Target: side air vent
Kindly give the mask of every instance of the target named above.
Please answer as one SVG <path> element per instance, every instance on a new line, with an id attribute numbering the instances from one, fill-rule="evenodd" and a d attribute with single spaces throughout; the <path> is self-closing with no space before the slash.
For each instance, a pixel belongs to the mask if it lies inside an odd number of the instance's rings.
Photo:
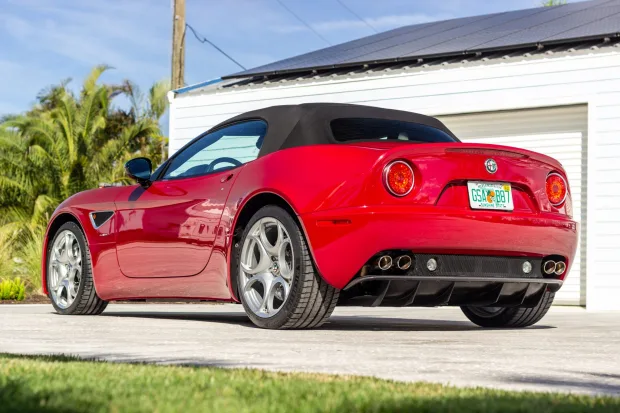
<path id="1" fill-rule="evenodd" d="M 112 211 L 97 211 L 89 213 L 91 223 L 95 229 L 97 229 L 107 222 L 113 215 L 115 213 Z"/>

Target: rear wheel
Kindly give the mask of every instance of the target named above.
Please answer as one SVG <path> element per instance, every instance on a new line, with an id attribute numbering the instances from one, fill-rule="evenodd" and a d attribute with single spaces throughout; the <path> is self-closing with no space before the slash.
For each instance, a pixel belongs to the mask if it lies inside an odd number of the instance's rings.
<path id="1" fill-rule="evenodd" d="M 234 272 L 238 278 L 238 294 L 248 316 L 254 324 L 262 328 L 279 329 L 291 329 L 319 327 L 326 322 L 333 311 L 338 300 L 339 291 L 325 282 L 315 270 L 304 236 L 296 222 L 285 210 L 277 206 L 266 206 L 256 212 L 247 225 L 236 248 Z"/>
<path id="2" fill-rule="evenodd" d="M 73 222 L 67 222 L 61 226 L 48 246 L 47 255 L 47 288 L 54 308 L 59 314 L 68 315 L 96 315 L 102 313 L 108 302 L 99 298 L 95 290 L 92 274 L 92 264 L 86 240 L 79 226 Z"/>
<path id="3" fill-rule="evenodd" d="M 537 306 L 530 308 L 511 307 L 507 308 L 497 307 L 471 307 L 465 306 L 461 307 L 462 311 L 469 320 L 482 327 L 499 328 L 519 328 L 532 326 L 542 319 L 548 311 L 554 299 L 554 293 L 546 291 Z"/>

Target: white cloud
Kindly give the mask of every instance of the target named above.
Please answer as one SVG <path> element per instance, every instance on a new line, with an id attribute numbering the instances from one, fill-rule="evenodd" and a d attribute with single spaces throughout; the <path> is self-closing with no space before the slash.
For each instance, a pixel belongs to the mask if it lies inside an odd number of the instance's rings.
<path id="1" fill-rule="evenodd" d="M 139 49 L 141 55 L 147 54 L 151 57 L 165 57 L 167 49 L 162 53 L 161 43 L 169 39 L 162 37 L 161 30 L 154 30 L 143 22 L 136 22 L 135 15 L 131 17 L 130 7 L 122 12 L 114 8 L 112 2 L 105 2 L 112 7 L 104 11 L 96 6 L 96 2 L 87 2 L 79 4 L 87 7 L 71 7 L 65 2 L 64 6 L 50 6 L 48 2 L 27 1 L 19 5 L 30 9 L 28 20 L 20 15 L 5 12 L 0 14 L 0 23 L 9 35 L 23 47 L 30 49 L 34 52 L 51 52 L 89 67 L 102 63 L 115 67 L 121 72 L 133 75 L 146 73 L 154 75 L 167 72 L 166 66 L 149 64 L 136 59 L 135 49 Z M 146 11 L 142 14 L 147 21 L 149 16 Z"/>
<path id="2" fill-rule="evenodd" d="M 169 77 L 170 29 L 170 20 L 161 18 L 170 14 L 169 4 L 160 1 L 122 0 L 107 0 L 103 2 L 75 0 L 0 0 L 4 4 L 0 9 L 0 36 L 2 43 L 0 57 L 0 114 L 22 111 L 33 103 L 38 92 L 48 86 L 67 78 L 73 78 L 72 87 L 79 87 L 82 78 L 97 64 L 107 64 L 115 68 L 104 76 L 104 81 L 119 82 L 126 78 L 130 78 L 144 88 L 148 88 L 153 81 Z"/>

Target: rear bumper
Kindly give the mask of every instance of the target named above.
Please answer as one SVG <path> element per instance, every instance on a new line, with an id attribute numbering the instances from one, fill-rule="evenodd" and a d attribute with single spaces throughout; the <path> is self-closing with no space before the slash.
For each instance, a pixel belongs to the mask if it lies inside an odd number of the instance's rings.
<path id="1" fill-rule="evenodd" d="M 526 214 L 489 211 L 477 211 L 435 207 L 389 206 L 346 208 L 300 215 L 318 269 L 323 278 L 334 287 L 342 289 L 351 281 L 370 258 L 381 251 L 395 249 L 409 250 L 415 253 L 539 257 L 550 255 L 559 255 L 565 258 L 569 270 L 577 247 L 578 233 L 577 223 L 567 218 L 556 214 Z"/>
<path id="2" fill-rule="evenodd" d="M 348 284 L 342 292 L 340 305 L 372 306 L 453 306 L 534 307 L 539 303 L 545 291 L 557 291 L 562 284 L 562 280 L 548 279 L 520 278 L 488 277 L 454 277 L 440 276 L 436 277 L 368 275 L 363 277 L 357 277 Z"/>
<path id="3" fill-rule="evenodd" d="M 553 287 L 558 287 L 562 285 L 562 280 L 552 279 L 515 278 L 493 277 L 456 277 L 442 276 L 436 277 L 416 276 L 376 275 L 368 275 L 353 280 L 345 286 L 344 290 L 348 290 L 361 283 L 373 281 L 401 281 L 405 282 L 409 281 L 418 282 L 433 282 L 456 283 L 479 283 L 512 284 L 544 284 Z"/>

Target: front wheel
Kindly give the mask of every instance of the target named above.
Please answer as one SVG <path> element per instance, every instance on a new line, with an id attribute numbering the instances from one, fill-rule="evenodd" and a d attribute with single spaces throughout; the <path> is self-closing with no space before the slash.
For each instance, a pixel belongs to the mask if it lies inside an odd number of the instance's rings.
<path id="1" fill-rule="evenodd" d="M 73 222 L 67 222 L 60 227 L 48 247 L 47 254 L 47 287 L 53 306 L 58 313 L 64 315 L 96 315 L 102 313 L 109 302 L 100 299 L 96 292 L 93 281 L 91 260 L 86 239 L 78 225 Z"/>
<path id="2" fill-rule="evenodd" d="M 497 328 L 520 328 L 532 326 L 542 319 L 548 311 L 554 299 L 554 293 L 545 290 L 543 297 L 535 307 L 529 308 L 511 307 L 507 308 L 495 307 L 475 307 L 465 306 L 461 307 L 464 314 L 470 321 L 482 327 Z"/>
<path id="3" fill-rule="evenodd" d="M 319 327 L 327 321 L 338 301 L 339 291 L 328 284 L 316 272 L 303 234 L 295 220 L 283 209 L 274 205 L 264 207 L 254 214 L 247 225 L 235 250 L 234 273 L 238 278 L 238 293 L 246 313 L 253 323 L 261 328 L 280 329 L 294 329 Z"/>

